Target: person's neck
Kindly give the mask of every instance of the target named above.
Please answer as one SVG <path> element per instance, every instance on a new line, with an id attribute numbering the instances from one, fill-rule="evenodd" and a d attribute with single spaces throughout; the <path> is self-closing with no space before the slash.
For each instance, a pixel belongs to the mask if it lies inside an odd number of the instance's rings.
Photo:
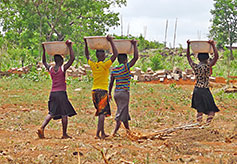
<path id="1" fill-rule="evenodd" d="M 63 65 L 61 64 L 56 64 L 55 67 L 61 67 Z"/>
<path id="2" fill-rule="evenodd" d="M 123 63 L 119 63 L 119 65 L 124 64 L 126 64 L 126 62 L 121 62 Z"/>
<path id="3" fill-rule="evenodd" d="M 203 64 L 207 64 L 207 61 L 202 61 L 199 63 Z"/>

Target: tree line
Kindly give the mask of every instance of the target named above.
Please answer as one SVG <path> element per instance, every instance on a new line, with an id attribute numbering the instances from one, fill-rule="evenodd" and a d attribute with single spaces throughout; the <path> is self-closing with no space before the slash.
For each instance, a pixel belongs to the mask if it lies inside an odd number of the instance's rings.
<path id="1" fill-rule="evenodd" d="M 0 3 L 0 21 L 1 25 L 0 44 L 0 70 L 4 67 L 18 66 L 20 61 L 21 65 L 34 62 L 39 59 L 41 52 L 41 43 L 45 41 L 62 41 L 68 39 L 72 40 L 78 45 L 74 47 L 75 54 L 77 54 L 76 59 L 78 61 L 83 60 L 83 36 L 104 35 L 108 32 L 110 27 L 119 26 L 119 14 L 110 9 L 115 6 L 120 7 L 126 6 L 126 0 L 2 0 Z M 230 46 L 231 52 L 231 58 L 234 59 L 232 51 L 232 46 L 237 40 L 237 34 L 236 30 L 237 22 L 237 0 L 214 0 L 214 8 L 211 12 L 213 16 L 209 37 L 217 41 L 220 48 L 227 44 Z M 139 50 L 158 47 L 162 44 L 155 41 L 149 42 L 141 36 L 137 38 L 141 41 L 139 46 Z M 127 38 L 135 38 L 130 36 Z"/>

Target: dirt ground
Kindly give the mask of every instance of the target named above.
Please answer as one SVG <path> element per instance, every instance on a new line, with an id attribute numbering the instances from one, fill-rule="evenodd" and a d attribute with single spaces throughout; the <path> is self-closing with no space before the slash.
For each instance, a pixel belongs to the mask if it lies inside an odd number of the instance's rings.
<path id="1" fill-rule="evenodd" d="M 119 130 L 119 136 L 113 137 L 109 137 L 104 140 L 99 140 L 94 138 L 96 129 L 97 119 L 94 115 L 95 111 L 91 98 L 90 89 L 91 85 L 84 82 L 71 83 L 68 87 L 68 92 L 69 98 L 77 112 L 76 116 L 69 118 L 68 132 L 74 139 L 60 139 L 61 135 L 61 122 L 52 120 L 47 127 L 45 133 L 47 139 L 38 139 L 36 132 L 47 113 L 47 101 L 50 89 L 50 81 L 26 84 L 22 81 L 0 81 L 0 163 L 14 163 L 25 164 L 40 163 L 44 164 L 53 163 L 87 164 L 118 163 L 154 164 L 179 163 L 229 163 L 227 164 L 237 163 L 237 104 L 236 93 L 228 94 L 224 93 L 220 88 L 213 88 L 211 91 L 220 110 L 216 115 L 210 126 L 198 126 L 194 125 L 187 128 L 186 126 L 191 124 L 195 124 L 195 110 L 190 108 L 192 89 L 193 91 L 193 82 L 188 82 L 181 85 L 172 81 L 161 84 L 157 82 L 131 84 L 130 113 L 132 118 L 130 125 L 132 133 L 128 135 L 123 127 Z M 112 134 L 115 124 L 114 118 L 116 110 L 115 102 L 111 102 L 112 117 L 105 118 L 105 133 Z M 75 91 L 76 88 L 81 88 L 81 91 Z M 185 128 L 176 128 L 184 126 Z M 206 116 L 203 117 L 205 122 Z"/>

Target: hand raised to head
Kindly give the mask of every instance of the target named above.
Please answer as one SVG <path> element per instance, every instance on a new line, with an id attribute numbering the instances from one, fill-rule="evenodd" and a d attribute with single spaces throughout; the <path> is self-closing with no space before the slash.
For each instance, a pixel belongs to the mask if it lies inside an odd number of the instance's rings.
<path id="1" fill-rule="evenodd" d="M 110 42 L 114 39 L 109 35 L 107 35 L 106 39 Z"/>
<path id="2" fill-rule="evenodd" d="M 42 43 L 42 48 L 45 49 L 44 43 L 43 45 Z"/>
<path id="3" fill-rule="evenodd" d="M 187 40 L 187 44 L 190 44 L 190 40 Z"/>
<path id="4" fill-rule="evenodd" d="M 136 43 L 138 42 L 134 39 L 130 41 L 132 42 L 131 43 L 134 45 L 138 44 Z"/>
<path id="5" fill-rule="evenodd" d="M 216 45 L 215 44 L 213 40 L 209 40 L 208 43 L 212 45 Z"/>
<path id="6" fill-rule="evenodd" d="M 72 41 L 71 40 L 67 40 L 66 43 L 66 44 L 69 48 L 72 44 Z"/>

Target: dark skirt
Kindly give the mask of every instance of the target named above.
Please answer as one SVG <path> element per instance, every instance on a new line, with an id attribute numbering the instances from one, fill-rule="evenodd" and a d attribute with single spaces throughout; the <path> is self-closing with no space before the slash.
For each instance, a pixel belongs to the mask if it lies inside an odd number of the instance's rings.
<path id="1" fill-rule="evenodd" d="M 68 97 L 66 91 L 57 91 L 55 92 L 51 92 L 50 95 L 48 103 L 49 114 L 53 117 L 54 120 L 60 119 L 64 116 L 69 116 L 69 117 L 73 116 L 77 114 L 74 109 L 70 102 L 69 103 Z"/>
<path id="2" fill-rule="evenodd" d="M 197 111 L 205 114 L 209 114 L 209 112 L 219 112 L 219 110 L 215 103 L 212 95 L 209 89 L 210 88 L 201 88 L 195 87 L 193 92 L 192 101 L 192 105 L 191 107 L 196 109 Z"/>
<path id="3" fill-rule="evenodd" d="M 95 116 L 99 116 L 100 114 L 104 114 L 106 117 L 111 116 L 111 112 L 109 103 L 108 92 L 105 90 L 99 89 L 97 89 L 92 91 L 92 97 L 94 105 L 96 109 L 96 111 Z"/>
<path id="4" fill-rule="evenodd" d="M 127 91 L 115 91 L 114 94 L 114 99 L 117 105 L 117 110 L 115 118 L 116 121 L 120 121 L 125 122 L 129 120 L 131 120 L 131 118 L 129 114 L 129 92 Z"/>

